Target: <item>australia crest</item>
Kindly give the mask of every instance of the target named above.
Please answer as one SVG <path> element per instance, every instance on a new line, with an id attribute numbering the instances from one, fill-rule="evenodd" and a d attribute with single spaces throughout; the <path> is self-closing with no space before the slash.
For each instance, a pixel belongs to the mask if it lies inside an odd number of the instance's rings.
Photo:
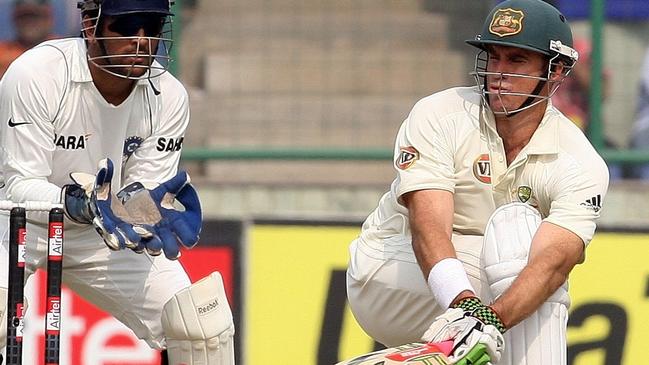
<path id="1" fill-rule="evenodd" d="M 509 36 L 517 34 L 521 32 L 523 28 L 523 20 L 525 16 L 523 11 L 510 8 L 498 9 L 494 14 L 489 27 L 489 32 L 498 36 L 501 37 Z"/>
<path id="2" fill-rule="evenodd" d="M 532 191 L 531 187 L 523 185 L 518 187 L 517 192 L 517 197 L 519 201 L 525 203 L 529 201 L 532 195 Z"/>

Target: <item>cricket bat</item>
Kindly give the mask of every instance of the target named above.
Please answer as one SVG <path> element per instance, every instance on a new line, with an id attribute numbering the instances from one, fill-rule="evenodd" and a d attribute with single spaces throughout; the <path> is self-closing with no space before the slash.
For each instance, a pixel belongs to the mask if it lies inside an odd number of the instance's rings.
<path id="1" fill-rule="evenodd" d="M 337 363 L 337 365 L 449 365 L 451 363 L 447 357 L 451 352 L 453 348 L 453 340 L 437 343 L 411 343 L 374 352 L 356 357 L 352 359 Z"/>

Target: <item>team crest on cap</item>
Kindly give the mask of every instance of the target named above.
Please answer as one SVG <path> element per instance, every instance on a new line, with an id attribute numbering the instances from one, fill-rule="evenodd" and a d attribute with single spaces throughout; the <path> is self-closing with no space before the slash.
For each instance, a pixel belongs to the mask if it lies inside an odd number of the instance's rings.
<path id="1" fill-rule="evenodd" d="M 517 190 L 517 196 L 519 200 L 519 201 L 524 203 L 528 201 L 531 197 L 532 193 L 532 191 L 531 187 L 523 185 L 524 186 L 519 186 Z"/>
<path id="2" fill-rule="evenodd" d="M 509 8 L 504 9 L 498 9 L 494 14 L 491 22 L 489 28 L 490 33 L 494 34 L 500 37 L 511 36 L 520 33 L 523 27 L 523 20 L 525 16 L 523 11 Z"/>
<path id="3" fill-rule="evenodd" d="M 491 170 L 489 154 L 482 154 L 474 161 L 473 168 L 473 172 L 476 179 L 483 183 L 487 184 L 491 184 Z"/>
<path id="4" fill-rule="evenodd" d="M 399 169 L 405 170 L 412 166 L 419 158 L 419 152 L 412 146 L 405 147 L 401 147 L 397 162 L 396 164 Z"/>

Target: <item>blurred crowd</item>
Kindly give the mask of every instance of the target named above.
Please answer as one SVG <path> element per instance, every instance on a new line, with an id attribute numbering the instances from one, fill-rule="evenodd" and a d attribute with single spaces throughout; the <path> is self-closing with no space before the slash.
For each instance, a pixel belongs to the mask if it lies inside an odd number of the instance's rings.
<path id="1" fill-rule="evenodd" d="M 65 0 L 0 0 L 0 76 L 4 73 L 11 62 L 23 52 L 33 46 L 51 38 L 73 36 L 79 33 L 79 15 L 75 1 Z M 589 40 L 584 38 L 576 38 L 573 45 L 580 54 L 579 61 L 568 78 L 558 90 L 552 99 L 554 105 L 583 130 L 587 133 L 590 119 L 589 109 L 589 92 L 591 84 L 591 46 Z M 632 133 L 629 139 L 629 149 L 649 152 L 649 48 L 640 74 L 637 108 Z M 629 165 L 609 164 L 611 180 L 626 178 L 649 179 L 649 165 Z M 610 93 L 610 79 L 615 76 L 605 68 L 602 73 L 602 94 L 604 102 Z M 605 138 L 605 147 L 610 148 L 621 148 Z M 195 6 L 195 0 L 186 0 L 185 6 Z"/>
<path id="2" fill-rule="evenodd" d="M 591 74 L 592 63 L 591 54 L 592 48 L 588 39 L 582 38 L 574 38 L 574 47 L 579 54 L 579 60 L 573 69 L 569 77 L 565 80 L 552 99 L 553 105 L 561 111 L 574 123 L 587 134 L 591 118 L 589 104 L 590 104 Z M 602 80 L 602 100 L 605 102 L 610 92 L 610 70 L 604 69 L 601 76 Z M 627 173 L 624 167 L 616 164 L 609 164 L 610 180 L 616 180 L 626 177 Z M 611 141 L 605 138 L 604 143 L 606 148 L 619 148 Z"/>
<path id="3" fill-rule="evenodd" d="M 590 123 L 589 92 L 591 88 L 591 45 L 588 39 L 578 38 L 574 41 L 574 47 L 579 53 L 579 61 L 572 71 L 570 76 L 557 91 L 552 100 L 554 105 L 586 133 Z M 629 149 L 649 152 L 649 47 L 645 56 L 641 71 L 635 117 L 631 135 L 629 139 Z M 636 179 L 649 179 L 649 164 L 625 165 L 613 163 L 608 163 L 611 180 L 618 180 L 623 178 Z M 610 83 L 611 73 L 609 69 L 604 69 L 601 76 L 602 80 L 602 101 L 605 102 L 610 93 Z M 611 140 L 605 138 L 604 142 L 605 148 L 620 149 Z"/>
<path id="4" fill-rule="evenodd" d="M 639 90 L 636 111 L 636 117 L 631 135 L 630 148 L 637 150 L 649 152 L 649 47 L 645 55 L 640 74 Z M 643 164 L 635 167 L 628 176 L 631 178 L 649 179 L 649 164 Z"/>
<path id="5" fill-rule="evenodd" d="M 53 14 L 51 5 L 44 0 L 17 0 L 14 4 L 11 14 L 14 28 L 14 38 L 0 43 L 0 75 L 4 74 L 12 61 L 25 51 L 46 40 L 54 37 L 53 30 Z"/>
<path id="6" fill-rule="evenodd" d="M 26 50 L 46 40 L 57 37 L 75 35 L 79 30 L 79 14 L 74 1 L 64 0 L 53 1 L 45 0 L 0 0 L 0 75 L 4 74 L 5 70 L 13 60 Z"/>

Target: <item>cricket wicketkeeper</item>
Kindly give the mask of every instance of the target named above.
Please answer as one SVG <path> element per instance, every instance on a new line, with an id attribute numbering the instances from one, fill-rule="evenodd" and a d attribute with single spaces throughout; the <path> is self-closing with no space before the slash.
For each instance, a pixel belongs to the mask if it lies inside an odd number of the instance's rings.
<path id="1" fill-rule="evenodd" d="M 169 0 L 81 0 L 79 4 L 82 22 L 81 37 L 48 41 L 28 50 L 11 65 L 0 83 L 0 198 L 17 202 L 40 201 L 63 202 L 67 216 L 63 265 L 63 283 L 82 297 L 117 318 L 154 349 L 167 349 L 170 364 L 195 364 L 234 365 L 233 338 L 233 321 L 220 274 L 216 272 L 193 284 L 178 261 L 180 246 L 191 247 L 197 243 L 202 223 L 201 204 L 186 172 L 177 171 L 184 135 L 189 122 L 188 94 L 182 84 L 167 71 L 169 59 L 171 5 Z M 31 216 L 28 225 L 26 265 L 28 275 L 44 264 L 47 246 L 44 241 L 47 217 Z M 0 271 L 0 348 L 5 346 L 7 271 Z M 7 268 L 8 217 L 0 219 L 0 267 Z"/>

